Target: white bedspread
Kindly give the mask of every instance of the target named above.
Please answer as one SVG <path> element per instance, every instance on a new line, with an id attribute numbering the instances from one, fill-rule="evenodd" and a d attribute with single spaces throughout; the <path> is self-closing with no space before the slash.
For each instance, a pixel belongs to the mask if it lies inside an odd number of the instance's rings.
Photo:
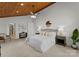
<path id="1" fill-rule="evenodd" d="M 41 52 L 45 52 L 53 45 L 55 45 L 55 37 L 54 35 L 51 39 L 51 37 L 47 37 L 36 35 L 34 36 L 28 37 L 27 40 L 28 38 L 27 42 L 30 46 Z"/>

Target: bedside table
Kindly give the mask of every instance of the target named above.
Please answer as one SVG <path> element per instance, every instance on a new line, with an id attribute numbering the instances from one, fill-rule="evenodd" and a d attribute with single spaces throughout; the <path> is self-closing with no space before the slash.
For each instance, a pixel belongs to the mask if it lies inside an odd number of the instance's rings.
<path id="1" fill-rule="evenodd" d="M 57 44 L 61 45 L 66 46 L 66 36 L 60 36 L 56 35 L 56 44 Z"/>
<path id="2" fill-rule="evenodd" d="M 19 38 L 26 38 L 27 36 L 27 32 L 23 32 L 19 33 Z"/>

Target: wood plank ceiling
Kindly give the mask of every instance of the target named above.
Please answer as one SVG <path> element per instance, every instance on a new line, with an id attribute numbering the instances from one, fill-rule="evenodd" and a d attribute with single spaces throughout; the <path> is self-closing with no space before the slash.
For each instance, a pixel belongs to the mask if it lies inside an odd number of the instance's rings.
<path id="1" fill-rule="evenodd" d="M 30 12 L 32 12 L 36 13 L 42 10 L 50 5 L 56 3 L 54 2 L 0 2 L 0 18 L 8 17 L 19 16 L 30 15 Z M 35 6 L 34 8 L 32 7 Z"/>

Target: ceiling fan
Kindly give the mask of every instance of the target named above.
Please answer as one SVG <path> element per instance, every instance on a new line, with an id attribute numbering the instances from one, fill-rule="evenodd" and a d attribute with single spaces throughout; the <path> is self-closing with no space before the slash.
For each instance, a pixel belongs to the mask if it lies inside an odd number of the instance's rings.
<path id="1" fill-rule="evenodd" d="M 32 9 L 33 9 L 30 13 L 30 17 L 34 19 L 36 18 L 39 13 L 35 13 L 34 11 L 35 9 L 35 5 L 32 5 Z"/>

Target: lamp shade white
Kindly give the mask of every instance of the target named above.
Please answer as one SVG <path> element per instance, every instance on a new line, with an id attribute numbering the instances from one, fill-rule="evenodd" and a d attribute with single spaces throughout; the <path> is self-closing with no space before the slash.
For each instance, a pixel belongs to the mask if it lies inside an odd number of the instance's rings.
<path id="1" fill-rule="evenodd" d="M 65 36 L 64 26 L 59 26 L 58 30 L 57 35 L 61 36 Z"/>

